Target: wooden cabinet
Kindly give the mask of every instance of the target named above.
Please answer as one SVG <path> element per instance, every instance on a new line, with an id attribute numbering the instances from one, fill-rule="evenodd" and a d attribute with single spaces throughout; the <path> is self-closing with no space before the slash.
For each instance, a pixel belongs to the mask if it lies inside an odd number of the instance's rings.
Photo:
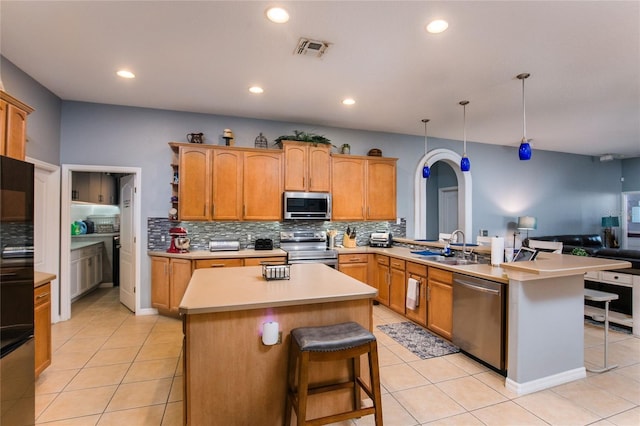
<path id="1" fill-rule="evenodd" d="M 390 260 L 390 267 L 389 272 L 390 276 L 389 280 L 390 284 L 389 307 L 395 311 L 404 315 L 405 314 L 406 298 L 405 262 L 406 261 L 391 257 Z"/>
<path id="2" fill-rule="evenodd" d="M 180 302 L 185 292 L 191 277 L 192 269 L 191 261 L 186 259 L 151 256 L 151 302 L 153 307 L 164 313 L 177 314 Z"/>
<path id="3" fill-rule="evenodd" d="M 0 154 L 9 157 L 21 160 L 25 160 L 26 144 L 26 135 L 27 117 L 34 109 L 3 91 L 0 91 Z"/>
<path id="4" fill-rule="evenodd" d="M 390 286 L 389 263 L 389 256 L 375 254 L 376 265 L 375 280 L 375 286 L 378 290 L 378 295 L 376 298 L 379 302 L 387 306 L 389 305 Z"/>
<path id="5" fill-rule="evenodd" d="M 174 173 L 172 193 L 175 197 L 177 185 L 177 201 L 171 202 L 177 207 L 179 220 L 280 220 L 282 216 L 282 152 L 273 150 L 259 150 L 244 148 L 235 148 L 169 143 L 175 155 L 172 165 L 177 161 L 178 166 L 173 166 Z"/>
<path id="6" fill-rule="evenodd" d="M 104 247 L 103 243 L 99 243 L 71 251 L 70 260 L 70 294 L 72 301 L 91 290 L 102 282 L 103 275 L 103 253 Z"/>
<path id="7" fill-rule="evenodd" d="M 360 254 L 340 254 L 338 258 L 338 270 L 364 283 L 368 283 L 369 281 L 368 273 L 369 269 L 368 262 L 369 264 L 369 255 L 364 253 Z"/>
<path id="8" fill-rule="evenodd" d="M 285 162 L 284 181 L 284 191 L 325 192 L 330 191 L 330 152 L 331 146 L 327 144 L 314 144 L 306 142 L 282 141 Z"/>
<path id="9" fill-rule="evenodd" d="M 417 280 L 417 288 L 418 296 L 416 300 L 416 308 L 412 309 L 406 308 L 405 313 L 406 317 L 423 326 L 427 326 L 427 267 L 428 266 L 412 262 L 406 262 L 406 275 L 407 283 L 410 278 Z"/>
<path id="10" fill-rule="evenodd" d="M 34 331 L 35 353 L 35 376 L 38 377 L 42 371 L 50 365 L 52 360 L 51 325 L 51 286 L 49 282 L 38 287 L 34 291 Z"/>
<path id="11" fill-rule="evenodd" d="M 332 204 L 332 220 L 395 220 L 396 212 L 396 158 L 359 157 L 348 155 L 332 155 L 332 171 L 331 182 Z"/>
<path id="12" fill-rule="evenodd" d="M 113 205 L 117 204 L 117 186 L 115 177 L 108 173 L 88 172 L 72 172 L 72 201 L 79 201 L 97 204 Z"/>
<path id="13" fill-rule="evenodd" d="M 430 267 L 428 269 L 428 290 L 427 327 L 431 330 L 439 334 L 448 339 L 452 338 L 452 324 L 453 290 L 452 291 L 453 276 L 452 272 Z"/>

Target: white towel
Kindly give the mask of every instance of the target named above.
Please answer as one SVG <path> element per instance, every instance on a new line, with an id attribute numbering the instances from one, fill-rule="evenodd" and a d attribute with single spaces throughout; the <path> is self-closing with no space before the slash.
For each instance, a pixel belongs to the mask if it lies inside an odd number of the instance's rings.
<path id="1" fill-rule="evenodd" d="M 409 278 L 408 281 L 406 299 L 406 307 L 409 309 L 415 310 L 417 305 L 416 302 L 418 297 L 419 285 L 418 281 L 412 278 Z"/>

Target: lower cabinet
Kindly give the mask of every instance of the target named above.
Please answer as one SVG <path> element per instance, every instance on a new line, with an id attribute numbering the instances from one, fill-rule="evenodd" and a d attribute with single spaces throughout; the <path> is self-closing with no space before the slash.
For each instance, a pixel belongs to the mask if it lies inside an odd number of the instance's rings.
<path id="1" fill-rule="evenodd" d="M 103 276 L 103 243 L 98 243 L 93 245 L 71 251 L 70 262 L 70 294 L 72 301 L 95 287 L 102 282 Z"/>
<path id="2" fill-rule="evenodd" d="M 42 372 L 46 368 L 51 364 L 52 356 L 51 329 L 51 283 L 47 283 L 38 287 L 34 291 L 34 331 L 35 353 L 35 376 L 38 377 Z"/>
<path id="3" fill-rule="evenodd" d="M 163 313 L 177 314 L 180 302 L 188 285 L 192 271 L 192 265 L 190 260 L 173 258 L 159 257 L 151 257 L 151 284 L 152 289 L 151 296 L 152 307 L 157 309 Z"/>
<path id="4" fill-rule="evenodd" d="M 406 300 L 406 296 L 405 261 L 395 258 L 390 258 L 390 267 L 389 272 L 390 276 L 389 280 L 390 284 L 389 301 L 389 307 L 400 314 L 405 314 Z"/>
<path id="5" fill-rule="evenodd" d="M 359 254 L 340 254 L 338 258 L 338 270 L 364 283 L 369 283 L 368 271 L 369 255 L 364 253 Z"/>
<path id="6" fill-rule="evenodd" d="M 389 263 L 390 261 L 389 256 L 375 254 L 375 279 L 373 280 L 374 284 L 378 291 L 378 295 L 376 300 L 389 307 L 390 286 Z"/>
<path id="7" fill-rule="evenodd" d="M 452 337 L 452 320 L 453 292 L 452 288 L 453 276 L 452 272 L 430 267 L 428 269 L 428 285 L 427 328 L 437 333 L 450 340 Z"/>
<path id="8" fill-rule="evenodd" d="M 406 308 L 405 316 L 415 322 L 423 326 L 427 326 L 427 267 L 428 266 L 412 262 L 406 262 L 406 272 L 407 286 L 409 278 L 417 281 L 417 296 L 415 309 Z"/>
<path id="9" fill-rule="evenodd" d="M 258 258 L 254 257 L 250 258 L 244 258 L 244 266 L 260 266 L 264 262 L 282 263 L 286 263 L 286 256 L 275 256 L 271 257 L 262 257 Z"/>
<path id="10" fill-rule="evenodd" d="M 208 268 L 229 267 L 239 267 L 244 266 L 243 258 L 233 258 L 231 259 L 203 259 L 195 261 L 194 269 Z"/>

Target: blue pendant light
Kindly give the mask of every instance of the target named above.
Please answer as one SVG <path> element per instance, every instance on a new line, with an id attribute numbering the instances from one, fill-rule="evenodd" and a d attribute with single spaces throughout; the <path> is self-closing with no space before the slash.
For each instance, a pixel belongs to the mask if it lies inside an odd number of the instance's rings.
<path id="1" fill-rule="evenodd" d="M 530 160 L 532 155 L 532 151 L 530 141 L 526 136 L 526 124 L 525 101 L 525 91 L 524 87 L 525 81 L 530 75 L 529 73 L 523 73 L 516 76 L 522 81 L 522 89 L 523 123 L 523 136 L 520 144 L 519 151 L 519 159 L 523 161 Z"/>
<path id="2" fill-rule="evenodd" d="M 470 102 L 465 100 L 458 103 L 463 106 L 463 155 L 460 164 L 460 168 L 462 172 L 466 172 L 470 171 L 470 161 L 466 154 L 466 106 Z"/>
<path id="3" fill-rule="evenodd" d="M 427 123 L 431 120 L 427 119 L 424 119 L 420 120 L 424 123 L 425 131 L 425 139 L 424 146 L 425 158 L 426 156 L 428 151 L 427 144 Z M 422 177 L 426 179 L 430 178 L 430 168 L 427 162 L 425 161 L 422 171 Z"/>

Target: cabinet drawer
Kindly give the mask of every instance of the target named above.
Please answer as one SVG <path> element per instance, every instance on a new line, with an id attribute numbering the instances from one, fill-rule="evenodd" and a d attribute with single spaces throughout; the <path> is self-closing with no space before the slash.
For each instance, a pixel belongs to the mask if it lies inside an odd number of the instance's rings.
<path id="1" fill-rule="evenodd" d="M 203 268 L 220 267 L 239 267 L 244 266 L 243 259 L 239 258 L 235 259 L 217 259 L 195 260 L 195 269 Z"/>
<path id="2" fill-rule="evenodd" d="M 390 260 L 388 256 L 380 255 L 376 255 L 376 262 L 381 265 L 386 265 L 388 266 L 390 262 Z"/>
<path id="3" fill-rule="evenodd" d="M 425 277 L 427 276 L 427 266 L 425 265 L 420 264 L 411 262 L 407 262 L 406 267 L 406 271 L 409 273 L 422 276 Z"/>
<path id="4" fill-rule="evenodd" d="M 390 258 L 390 266 L 395 269 L 399 269 L 404 271 L 406 262 L 403 260 L 398 259 L 394 258 Z"/>
<path id="5" fill-rule="evenodd" d="M 361 254 L 340 254 L 339 257 L 339 262 L 340 264 L 347 263 L 365 263 L 368 261 L 367 256 L 368 255 L 363 253 Z"/>
<path id="6" fill-rule="evenodd" d="M 621 273 L 610 271 L 601 271 L 600 277 L 600 281 L 609 283 L 622 285 L 631 287 L 632 285 L 633 276 L 628 274 Z"/>
<path id="7" fill-rule="evenodd" d="M 34 306 L 38 306 L 49 302 L 51 297 L 50 292 L 50 282 L 39 287 L 34 290 Z"/>
<path id="8" fill-rule="evenodd" d="M 585 279 L 591 280 L 594 281 L 598 281 L 600 278 L 600 271 L 587 271 L 585 274 Z"/>
<path id="9" fill-rule="evenodd" d="M 244 266 L 259 266 L 263 262 L 267 262 L 282 263 L 286 262 L 286 257 L 282 256 L 274 256 L 272 257 L 247 258 L 244 259 Z M 241 266 L 239 265 L 233 265 L 236 266 Z M 232 265 L 227 265 L 230 266 Z"/>
<path id="10" fill-rule="evenodd" d="M 435 280 L 444 283 L 448 284 L 452 284 L 453 280 L 453 273 L 449 271 L 442 270 L 437 268 L 429 267 L 428 270 L 428 278 L 431 280 Z"/>

